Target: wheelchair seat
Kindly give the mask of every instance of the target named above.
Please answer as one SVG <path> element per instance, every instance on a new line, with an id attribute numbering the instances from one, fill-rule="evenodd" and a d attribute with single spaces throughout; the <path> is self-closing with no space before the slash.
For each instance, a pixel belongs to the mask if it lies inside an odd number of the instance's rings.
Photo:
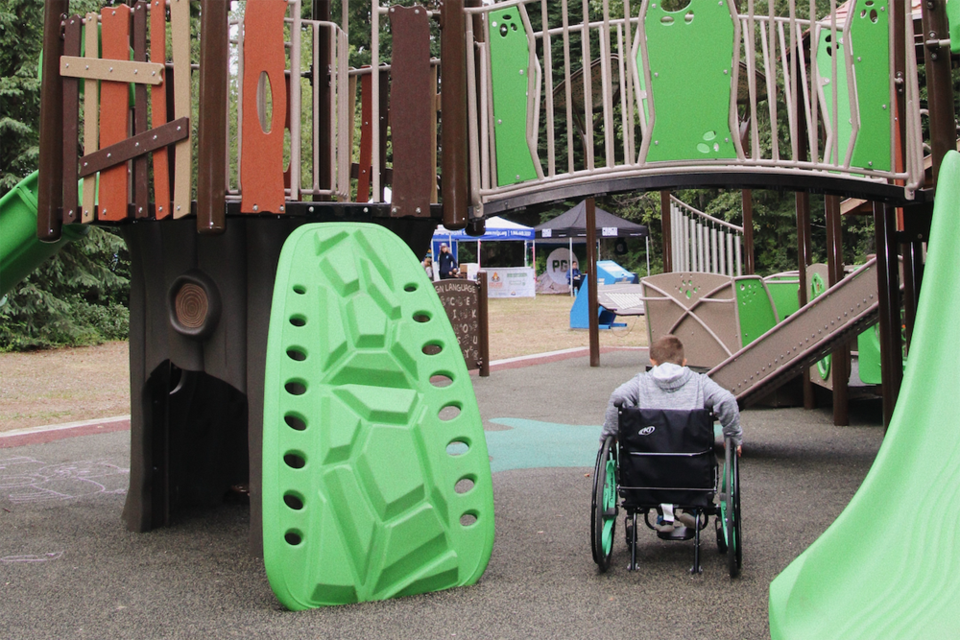
<path id="1" fill-rule="evenodd" d="M 603 572 L 609 565 L 619 507 L 627 513 L 628 544 L 631 552 L 630 570 L 637 569 L 638 516 L 642 514 L 646 526 L 657 531 L 660 538 L 667 540 L 684 540 L 695 538 L 693 573 L 700 573 L 700 531 L 706 527 L 710 516 L 715 516 L 717 542 L 720 552 L 728 554 L 728 567 L 731 577 L 738 576 L 742 561 L 740 537 L 738 458 L 732 441 L 724 439 L 725 457 L 721 474 L 714 448 L 714 419 L 711 413 L 703 409 L 685 411 L 620 407 L 618 438 L 608 437 L 603 444 L 597 458 L 592 509 L 592 547 L 594 559 Z M 693 518 L 692 528 L 674 530 L 651 522 L 650 515 L 667 517 L 668 522 L 677 508 Z"/>

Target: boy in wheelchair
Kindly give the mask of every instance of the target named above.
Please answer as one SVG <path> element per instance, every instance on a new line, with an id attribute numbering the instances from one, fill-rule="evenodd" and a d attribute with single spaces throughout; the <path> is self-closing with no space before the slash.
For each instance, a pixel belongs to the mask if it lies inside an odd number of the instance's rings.
<path id="1" fill-rule="evenodd" d="M 699 531 L 705 527 L 707 515 L 717 515 L 717 540 L 722 552 L 726 550 L 728 541 L 734 543 L 739 571 L 739 525 L 735 541 L 730 526 L 734 518 L 732 502 L 726 510 L 713 503 L 717 487 L 717 466 L 713 446 L 713 415 L 720 419 L 726 444 L 730 447 L 724 471 L 724 486 L 720 488 L 721 502 L 737 492 L 727 476 L 741 452 L 742 431 L 738 406 L 735 397 L 706 376 L 687 369 L 682 342 L 675 336 L 667 335 L 655 341 L 648 352 L 653 369 L 639 374 L 616 389 L 611 395 L 606 409 L 598 465 L 603 457 L 614 480 L 604 479 L 607 485 L 615 485 L 604 498 L 595 490 L 595 509 L 594 556 L 603 569 L 609 557 L 613 541 L 605 542 L 615 525 L 616 493 L 620 495 L 628 514 L 626 537 L 631 550 L 631 568 L 636 568 L 637 512 L 662 539 L 677 540 L 697 539 L 694 570 L 699 572 Z M 657 512 L 656 524 L 651 524 L 647 518 L 649 511 Z M 736 520 L 739 520 L 739 499 L 736 495 Z M 606 505 L 598 508 L 598 499 Z"/>

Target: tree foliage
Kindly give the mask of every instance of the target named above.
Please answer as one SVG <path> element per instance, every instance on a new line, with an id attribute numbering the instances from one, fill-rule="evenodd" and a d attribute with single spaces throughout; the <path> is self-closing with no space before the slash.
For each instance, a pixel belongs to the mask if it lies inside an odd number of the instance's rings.
<path id="1" fill-rule="evenodd" d="M 108 229 L 93 228 L 85 238 L 68 245 L 22 282 L 0 302 L 0 351 L 88 344 L 127 337 L 128 329 L 127 289 L 129 280 L 129 260 L 125 246 L 118 234 Z M 42 44 L 43 0 L 0 0 L 0 158 L 0 195 L 4 194 L 37 168 L 38 157 L 39 123 L 39 94 L 38 65 Z M 79 13 L 97 9 L 101 3 L 94 0 L 74 0 L 70 10 Z"/>

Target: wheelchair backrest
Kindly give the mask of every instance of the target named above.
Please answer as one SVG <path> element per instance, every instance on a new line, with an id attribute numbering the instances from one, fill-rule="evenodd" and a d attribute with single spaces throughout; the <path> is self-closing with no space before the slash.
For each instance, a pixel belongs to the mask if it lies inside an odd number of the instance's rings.
<path id="1" fill-rule="evenodd" d="M 619 410 L 619 461 L 621 493 L 631 502 L 642 505 L 669 503 L 682 505 L 703 506 L 709 503 L 715 490 L 717 461 L 713 450 L 714 440 L 713 418 L 711 413 L 703 409 L 684 411 L 624 407 Z"/>

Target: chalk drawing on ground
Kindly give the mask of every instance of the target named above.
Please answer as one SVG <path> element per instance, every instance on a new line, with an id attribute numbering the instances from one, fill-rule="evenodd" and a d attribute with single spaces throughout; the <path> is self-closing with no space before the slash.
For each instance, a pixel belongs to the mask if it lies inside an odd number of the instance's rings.
<path id="1" fill-rule="evenodd" d="M 0 500 L 5 499 L 15 504 L 51 501 L 62 501 L 100 494 L 122 494 L 126 492 L 130 470 L 104 461 L 86 461 L 49 464 L 34 458 L 23 456 L 13 456 L 0 459 Z"/>

